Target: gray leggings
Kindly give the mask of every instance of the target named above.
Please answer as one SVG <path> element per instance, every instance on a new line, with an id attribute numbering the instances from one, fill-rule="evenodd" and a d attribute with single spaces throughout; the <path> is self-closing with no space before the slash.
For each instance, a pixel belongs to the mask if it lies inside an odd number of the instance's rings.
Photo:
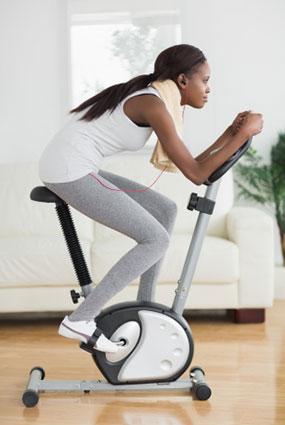
<path id="1" fill-rule="evenodd" d="M 137 298 L 138 301 L 153 301 L 155 286 L 165 253 L 168 247 L 177 212 L 177 207 L 175 202 L 163 195 L 151 189 L 141 191 L 147 187 L 128 179 L 100 169 L 98 174 L 91 173 L 77 180 L 63 183 L 44 183 L 46 187 L 55 193 L 72 207 L 94 220 L 135 240 L 138 244 L 127 252 L 108 272 L 76 310 L 69 316 L 69 320 L 90 320 L 95 318 L 100 312 L 103 306 L 117 293 L 140 275 L 140 280 Z M 107 189 L 104 185 L 110 188 L 132 190 L 128 192 Z"/>

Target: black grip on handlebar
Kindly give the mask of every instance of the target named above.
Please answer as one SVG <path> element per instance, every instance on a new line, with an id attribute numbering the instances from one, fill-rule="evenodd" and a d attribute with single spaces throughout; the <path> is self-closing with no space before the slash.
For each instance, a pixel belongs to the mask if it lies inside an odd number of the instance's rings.
<path id="1" fill-rule="evenodd" d="M 252 140 L 252 138 L 250 138 L 226 161 L 215 171 L 211 174 L 207 180 L 203 183 L 204 185 L 208 186 L 215 182 L 215 181 L 219 179 L 232 167 L 249 148 L 251 144 Z"/>

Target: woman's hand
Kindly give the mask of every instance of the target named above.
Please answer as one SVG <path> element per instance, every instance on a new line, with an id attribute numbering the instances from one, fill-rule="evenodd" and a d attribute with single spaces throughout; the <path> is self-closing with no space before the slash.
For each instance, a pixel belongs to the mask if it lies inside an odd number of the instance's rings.
<path id="1" fill-rule="evenodd" d="M 231 135 L 233 136 L 237 134 L 241 129 L 246 133 L 248 138 L 260 133 L 262 131 L 263 125 L 263 118 L 262 114 L 258 113 L 253 113 L 250 111 L 245 111 L 243 112 L 238 114 L 237 116 L 230 127 L 231 129 Z"/>
<path id="2" fill-rule="evenodd" d="M 239 113 L 233 122 L 231 126 L 231 132 L 233 136 L 236 135 L 245 121 L 246 117 L 250 112 L 251 111 L 245 111 L 240 113 Z"/>

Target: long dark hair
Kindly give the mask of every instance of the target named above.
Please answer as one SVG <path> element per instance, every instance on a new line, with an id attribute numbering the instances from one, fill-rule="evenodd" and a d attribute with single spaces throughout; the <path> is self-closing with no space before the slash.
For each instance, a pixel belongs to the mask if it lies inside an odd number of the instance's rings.
<path id="1" fill-rule="evenodd" d="M 133 78 L 126 82 L 113 85 L 103 90 L 94 96 L 88 99 L 78 106 L 70 111 L 70 113 L 80 112 L 88 108 L 87 112 L 79 119 L 89 121 L 100 116 L 106 111 L 110 109 L 111 113 L 121 101 L 130 94 L 146 87 L 153 81 L 171 79 L 177 83 L 176 79 L 181 72 L 191 76 L 206 59 L 202 51 L 196 47 L 188 44 L 178 44 L 170 47 L 162 51 L 155 60 L 154 68 L 154 72 L 150 74 L 143 74 Z"/>

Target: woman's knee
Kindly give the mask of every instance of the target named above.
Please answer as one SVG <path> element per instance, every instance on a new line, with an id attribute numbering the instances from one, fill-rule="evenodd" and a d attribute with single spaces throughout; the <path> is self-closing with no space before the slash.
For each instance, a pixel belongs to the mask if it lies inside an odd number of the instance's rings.
<path id="1" fill-rule="evenodd" d="M 174 201 L 170 200 L 169 201 L 164 210 L 164 217 L 162 218 L 162 222 L 166 229 L 167 229 L 170 233 L 172 229 L 177 215 L 178 209 L 177 205 Z"/>
<path id="2" fill-rule="evenodd" d="M 169 205 L 169 209 L 171 217 L 175 218 L 177 214 L 178 209 L 177 204 L 173 201 L 171 201 Z"/>
<path id="3" fill-rule="evenodd" d="M 161 256 L 164 254 L 168 247 L 170 242 L 170 236 L 168 232 L 161 226 L 160 228 L 156 228 L 156 230 L 152 232 L 151 236 L 148 239 L 149 244 L 152 246 L 152 250 L 157 252 L 157 256 Z"/>

